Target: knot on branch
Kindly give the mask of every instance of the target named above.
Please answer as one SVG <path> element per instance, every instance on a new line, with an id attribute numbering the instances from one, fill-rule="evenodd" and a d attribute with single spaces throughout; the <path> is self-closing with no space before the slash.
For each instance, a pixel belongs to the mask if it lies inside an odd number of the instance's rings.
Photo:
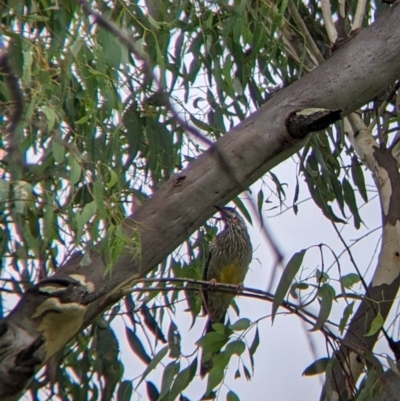
<path id="1" fill-rule="evenodd" d="M 290 136 L 294 139 L 302 139 L 309 133 L 323 130 L 333 123 L 341 119 L 341 110 L 332 110 L 313 108 L 293 112 L 286 118 L 285 125 Z"/>
<path id="2" fill-rule="evenodd" d="M 45 279 L 41 281 L 28 291 L 31 292 L 47 295 L 57 298 L 62 303 L 77 303 L 82 305 L 86 305 L 97 299 L 105 293 L 101 290 L 99 294 L 94 292 L 95 288 L 93 282 L 87 282 L 84 276 L 73 274 L 65 277 L 53 277 Z"/>

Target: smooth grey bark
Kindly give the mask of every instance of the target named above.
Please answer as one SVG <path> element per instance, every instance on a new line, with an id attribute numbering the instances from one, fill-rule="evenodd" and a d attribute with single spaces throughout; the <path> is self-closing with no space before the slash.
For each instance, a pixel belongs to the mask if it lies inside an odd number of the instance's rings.
<path id="1" fill-rule="evenodd" d="M 188 166 L 182 173 L 173 177 L 133 215 L 125 220 L 124 226 L 129 237 L 136 230 L 140 232 L 142 250 L 140 259 L 133 260 L 129 249 L 117 260 L 112 269 L 112 274 L 105 274 L 105 267 L 100 256 L 94 253 L 90 254 L 90 261 L 80 264 L 82 258 L 77 254 L 48 279 L 39 283 L 31 290 L 26 292 L 12 312 L 0 322 L 0 399 L 6 401 L 18 399 L 34 374 L 42 366 L 75 335 L 94 320 L 99 314 L 123 296 L 123 288 L 133 284 L 134 280 L 147 274 L 214 213 L 213 205 L 226 203 L 272 168 L 299 150 L 306 143 L 307 137 L 292 137 L 286 128 L 289 120 L 304 109 L 322 108 L 342 113 L 332 112 L 332 119 L 345 116 L 362 106 L 394 82 L 400 68 L 400 7 L 396 5 L 384 14 L 381 19 L 359 34 L 318 68 L 292 85 L 278 92 L 261 108 L 223 137 L 211 148 Z M 303 133 L 324 125 L 318 124 L 311 127 L 306 122 L 298 132 Z"/>

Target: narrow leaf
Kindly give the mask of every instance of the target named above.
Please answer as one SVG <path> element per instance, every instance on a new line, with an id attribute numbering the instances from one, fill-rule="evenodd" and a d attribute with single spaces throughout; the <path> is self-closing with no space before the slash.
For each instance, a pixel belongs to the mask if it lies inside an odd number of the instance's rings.
<path id="1" fill-rule="evenodd" d="M 132 330 L 127 327 L 126 328 L 126 333 L 128 341 L 129 344 L 133 352 L 138 356 L 140 360 L 146 364 L 150 363 L 151 359 L 147 353 L 146 352 L 140 340 Z"/>
<path id="2" fill-rule="evenodd" d="M 344 331 L 348 321 L 351 315 L 353 314 L 354 302 L 351 302 L 351 303 L 347 305 L 343 313 L 343 315 L 340 321 L 339 326 L 339 330 L 342 335 Z"/>
<path id="3" fill-rule="evenodd" d="M 160 395 L 156 387 L 153 382 L 149 381 L 146 381 L 146 388 L 148 396 L 148 400 L 151 401 L 156 401 L 159 399 L 159 395 Z"/>
<path id="4" fill-rule="evenodd" d="M 118 388 L 117 397 L 117 401 L 129 401 L 131 400 L 132 392 L 132 385 L 131 381 L 126 380 L 122 382 L 121 382 Z"/>
<path id="5" fill-rule="evenodd" d="M 154 335 L 157 339 L 163 343 L 167 342 L 157 322 L 153 316 L 150 312 L 146 305 L 143 305 L 141 309 L 141 313 L 144 319 L 145 324 Z"/>
<path id="6" fill-rule="evenodd" d="M 167 354 L 168 352 L 168 346 L 165 346 L 154 356 L 143 373 L 141 378 L 137 386 L 137 388 L 140 384 L 146 377 L 161 361 Z"/>
<path id="7" fill-rule="evenodd" d="M 384 320 L 380 312 L 380 310 L 373 320 L 371 324 L 370 330 L 364 335 L 367 336 L 372 336 L 378 332 L 383 326 L 384 322 Z"/>
<path id="8" fill-rule="evenodd" d="M 262 216 L 262 209 L 264 201 L 264 194 L 262 188 L 261 188 L 258 193 L 257 199 L 257 203 L 258 211 L 261 218 Z"/>
<path id="9" fill-rule="evenodd" d="M 317 320 L 314 326 L 310 331 L 316 331 L 321 329 L 327 320 L 329 316 L 332 307 L 332 303 L 335 296 L 334 289 L 329 284 L 325 284 L 318 290 L 318 295 L 320 298 L 320 308 Z"/>
<path id="10" fill-rule="evenodd" d="M 68 164 L 70 168 L 70 180 L 72 185 L 74 185 L 79 181 L 81 174 L 81 167 L 80 165 L 74 157 L 70 155 L 68 158 Z"/>
<path id="11" fill-rule="evenodd" d="M 197 359 L 195 359 L 188 367 L 184 369 L 180 372 L 178 374 L 171 389 L 168 399 L 173 400 L 177 399 L 177 397 L 191 382 L 192 381 L 196 371 L 197 367 Z"/>
<path id="12" fill-rule="evenodd" d="M 356 201 L 354 190 L 351 185 L 346 178 L 344 178 L 342 183 L 343 187 L 344 197 L 345 201 L 353 215 L 355 228 L 359 229 L 362 221 L 358 211 L 358 207 Z"/>
<path id="13" fill-rule="evenodd" d="M 326 358 L 321 358 L 315 361 L 311 364 L 303 371 L 302 375 L 305 376 L 311 376 L 323 373 L 327 370 L 326 369 L 327 365 L 330 360 L 330 358 L 324 357 Z"/>
<path id="14" fill-rule="evenodd" d="M 237 207 L 249 223 L 252 225 L 252 220 L 250 215 L 247 209 L 244 205 L 242 201 L 239 197 L 236 197 L 233 201 L 233 202 Z"/>
<path id="15" fill-rule="evenodd" d="M 256 332 L 252 343 L 249 349 L 252 356 L 254 354 L 258 347 L 260 343 L 259 336 L 258 326 L 256 329 Z"/>
<path id="16" fill-rule="evenodd" d="M 361 165 L 358 160 L 356 156 L 355 155 L 352 159 L 352 165 L 351 169 L 352 177 L 354 183 L 357 187 L 359 191 L 360 194 L 365 202 L 368 202 L 368 197 L 365 184 L 365 180 Z"/>
<path id="17" fill-rule="evenodd" d="M 295 276 L 300 268 L 305 254 L 307 250 L 303 249 L 292 256 L 285 268 L 282 275 L 277 288 L 273 302 L 272 309 L 272 321 L 274 320 L 277 310 L 280 304 L 281 304 L 287 293 Z"/>
<path id="18" fill-rule="evenodd" d="M 160 398 L 161 399 L 167 394 L 171 387 L 174 378 L 179 371 L 179 363 L 173 362 L 172 362 L 168 364 L 164 370 L 162 380 Z"/>

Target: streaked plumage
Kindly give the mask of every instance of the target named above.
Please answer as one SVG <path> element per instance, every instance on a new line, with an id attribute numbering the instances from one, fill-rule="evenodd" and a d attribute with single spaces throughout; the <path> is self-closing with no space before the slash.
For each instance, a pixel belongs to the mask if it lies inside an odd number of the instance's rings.
<path id="1" fill-rule="evenodd" d="M 203 280 L 238 285 L 242 285 L 248 270 L 252 257 L 252 247 L 246 225 L 242 217 L 232 207 L 218 208 L 225 225 L 223 231 L 219 233 L 211 243 L 210 250 L 204 271 Z M 230 304 L 235 295 L 208 290 L 203 292 L 204 309 L 208 315 L 208 321 L 206 327 L 206 333 L 212 331 L 212 323 L 223 323 Z M 202 376 L 209 370 L 203 362 Z"/>

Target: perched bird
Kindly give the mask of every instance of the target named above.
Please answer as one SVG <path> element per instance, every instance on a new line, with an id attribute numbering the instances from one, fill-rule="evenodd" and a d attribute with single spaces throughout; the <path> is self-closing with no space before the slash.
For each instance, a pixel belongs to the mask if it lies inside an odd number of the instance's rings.
<path id="1" fill-rule="evenodd" d="M 227 207 L 221 208 L 216 206 L 220 213 L 225 225 L 223 231 L 218 234 L 211 243 L 208 258 L 205 267 L 203 277 L 203 281 L 210 281 L 211 285 L 218 283 L 234 284 L 238 286 L 238 290 L 241 289 L 252 258 L 252 247 L 246 225 L 242 217 L 238 214 L 234 208 Z M 224 323 L 225 316 L 231 302 L 235 295 L 228 293 L 215 292 L 211 290 L 206 291 L 202 291 L 203 306 L 208 316 L 208 319 L 205 330 L 206 334 L 213 331 L 212 325 L 215 323 Z M 201 376 L 203 376 L 212 368 L 212 355 L 206 361 L 203 354 L 201 370 Z"/>

